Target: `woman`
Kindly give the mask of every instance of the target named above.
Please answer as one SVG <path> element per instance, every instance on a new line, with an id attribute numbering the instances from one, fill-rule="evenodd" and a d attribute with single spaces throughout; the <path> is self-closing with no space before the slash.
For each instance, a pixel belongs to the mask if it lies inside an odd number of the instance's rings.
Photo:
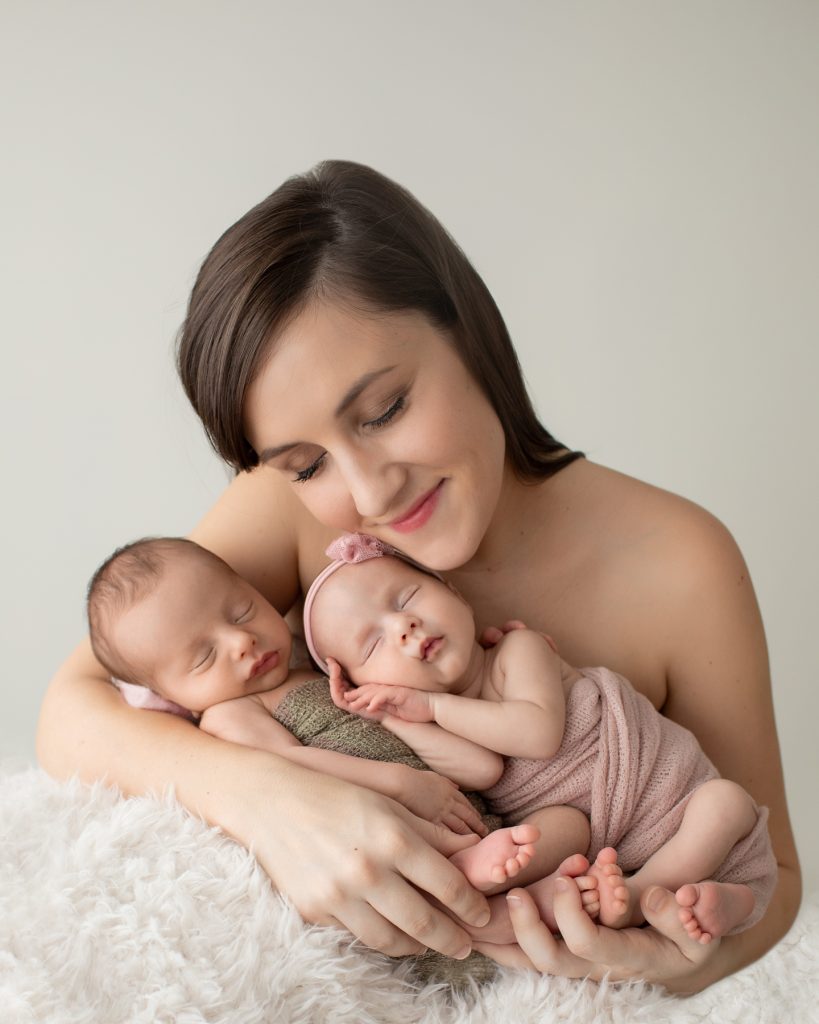
<path id="1" fill-rule="evenodd" d="M 326 562 L 322 550 L 339 530 L 361 530 L 383 538 L 451 578 L 487 627 L 514 617 L 551 634 L 571 664 L 608 666 L 629 678 L 659 709 L 694 732 L 723 775 L 736 780 L 771 810 L 771 834 L 780 866 L 780 885 L 764 921 L 746 933 L 705 947 L 691 941 L 680 924 L 672 895 L 658 888 L 645 893 L 646 929 L 615 932 L 593 925 L 581 909 L 576 888 L 568 884 L 554 904 L 563 939 L 557 942 L 539 924 L 525 893 L 509 901 L 521 946 L 489 951 L 500 960 L 573 976 L 642 977 L 681 992 L 695 991 L 763 954 L 789 927 L 799 903 L 799 870 L 787 813 L 772 707 L 765 640 L 748 572 L 732 538 L 712 516 L 679 498 L 605 469 L 562 447 L 536 420 L 502 319 L 482 281 L 436 220 L 402 189 L 364 166 L 332 161 L 287 182 L 224 234 L 205 261 L 193 291 L 179 346 L 179 368 L 185 388 L 216 450 L 240 472 L 191 536 L 223 557 L 282 611 L 292 608 Z M 466 922 L 482 923 L 487 904 L 445 859 L 458 840 L 429 826 L 419 838 L 408 813 L 384 798 L 283 762 L 273 755 L 223 743 L 170 716 L 146 715 L 123 705 L 84 643 L 60 669 L 45 698 L 38 740 L 39 759 L 56 776 L 107 777 L 131 794 L 174 783 L 179 800 L 251 848 L 274 882 L 311 922 L 340 923 L 369 945 L 396 956 L 429 946 L 456 957 L 468 954 L 467 933 L 424 897 L 433 896 Z"/>

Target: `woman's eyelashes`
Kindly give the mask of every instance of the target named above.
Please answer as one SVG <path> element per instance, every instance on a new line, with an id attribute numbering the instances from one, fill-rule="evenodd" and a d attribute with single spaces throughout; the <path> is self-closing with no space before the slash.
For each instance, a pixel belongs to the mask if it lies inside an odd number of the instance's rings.
<path id="1" fill-rule="evenodd" d="M 406 395 L 402 393 L 395 397 L 387 409 L 378 416 L 364 423 L 363 426 L 369 429 L 378 429 L 385 426 L 391 421 L 405 408 L 406 402 Z"/>
<path id="2" fill-rule="evenodd" d="M 407 399 L 407 393 L 403 392 L 390 400 L 387 408 L 380 414 L 371 419 L 364 421 L 360 426 L 369 431 L 376 431 L 385 427 L 389 424 L 406 409 Z M 328 452 L 324 452 L 308 466 L 303 469 L 296 471 L 296 475 L 292 478 L 293 482 L 306 482 L 314 477 L 321 470 Z"/>
<path id="3" fill-rule="evenodd" d="M 326 457 L 327 452 L 323 452 L 316 460 L 303 470 L 298 471 L 292 482 L 305 482 L 311 479 L 319 470 Z"/>

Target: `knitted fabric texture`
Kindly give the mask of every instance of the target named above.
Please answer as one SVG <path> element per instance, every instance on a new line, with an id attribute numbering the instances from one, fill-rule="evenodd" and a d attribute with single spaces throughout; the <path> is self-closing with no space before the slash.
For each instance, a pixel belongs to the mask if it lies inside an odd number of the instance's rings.
<path id="1" fill-rule="evenodd" d="M 509 759 L 499 782 L 484 794 L 492 811 L 503 816 L 506 825 L 516 824 L 537 808 L 559 804 L 575 806 L 589 816 L 591 828 L 590 860 L 607 845 L 616 848 L 620 865 L 626 873 L 637 869 L 678 830 L 688 801 L 697 787 L 719 775 L 691 732 L 658 713 L 648 699 L 637 692 L 626 679 L 605 668 L 583 669 L 583 677 L 574 684 L 567 699 L 566 725 L 561 745 L 555 756 L 547 760 Z M 752 915 L 734 930 L 748 929 L 762 917 L 776 882 L 777 868 L 767 830 L 768 808 L 757 808 L 757 821 L 751 833 L 736 844 L 712 877 L 717 881 L 748 884 L 757 900 Z"/>
<path id="2" fill-rule="evenodd" d="M 340 709 L 333 703 L 328 680 L 323 678 L 308 682 L 286 694 L 275 709 L 272 716 L 304 745 L 338 752 L 375 761 L 400 763 L 419 770 L 432 770 L 403 741 L 376 722 L 365 719 Z M 491 832 L 503 824 L 498 817 L 487 812 L 486 802 L 479 793 L 465 793 Z"/>
<path id="3" fill-rule="evenodd" d="M 378 761 L 400 763 L 419 770 L 431 770 L 403 741 L 374 721 L 366 720 L 336 707 L 333 703 L 328 680 L 323 678 L 308 682 L 286 694 L 273 712 L 273 717 L 306 746 L 311 746 Z M 476 951 L 464 960 L 453 960 L 431 949 L 419 955 L 405 958 L 410 963 L 414 977 L 419 981 L 447 984 L 459 989 L 491 981 L 497 973 L 497 964 Z M 479 793 L 465 793 L 467 797 L 481 816 L 488 829 L 492 831 L 503 825 L 498 817 L 487 812 L 486 803 Z"/>

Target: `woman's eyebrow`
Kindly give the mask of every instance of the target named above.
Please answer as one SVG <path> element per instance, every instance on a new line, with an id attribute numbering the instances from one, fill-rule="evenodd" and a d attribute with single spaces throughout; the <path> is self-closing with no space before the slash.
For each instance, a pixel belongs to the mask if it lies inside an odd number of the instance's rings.
<path id="1" fill-rule="evenodd" d="M 363 374 L 351 385 L 338 404 L 334 412 L 334 417 L 337 418 L 344 414 L 350 406 L 372 382 L 395 369 L 396 363 L 389 366 Z M 278 456 L 297 447 L 301 442 L 294 442 L 275 447 L 265 448 L 258 455 L 260 463 L 265 463 L 274 459 Z"/>
<path id="2" fill-rule="evenodd" d="M 351 386 L 338 404 L 334 412 L 336 418 L 340 417 L 368 386 L 375 380 L 395 369 L 395 364 L 361 375 Z"/>

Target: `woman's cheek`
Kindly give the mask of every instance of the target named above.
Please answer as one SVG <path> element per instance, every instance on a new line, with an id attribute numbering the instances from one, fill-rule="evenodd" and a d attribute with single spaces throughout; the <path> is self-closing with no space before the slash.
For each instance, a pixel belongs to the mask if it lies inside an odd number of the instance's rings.
<path id="1" fill-rule="evenodd" d="M 352 497 L 338 482 L 319 478 L 302 483 L 293 484 L 296 494 L 307 509 L 316 520 L 329 527 L 341 530 L 355 530 L 359 525 L 359 519 Z"/>

